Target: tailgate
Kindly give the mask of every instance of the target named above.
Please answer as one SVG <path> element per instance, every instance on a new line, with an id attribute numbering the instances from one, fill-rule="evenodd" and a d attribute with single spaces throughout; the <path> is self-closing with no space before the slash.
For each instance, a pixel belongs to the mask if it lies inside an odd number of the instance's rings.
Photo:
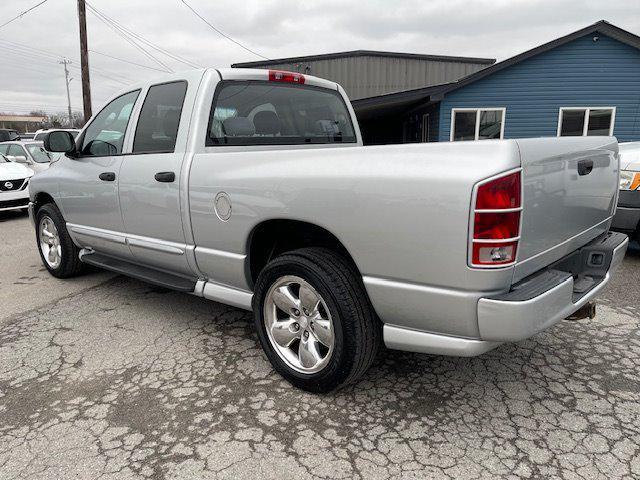
<path id="1" fill-rule="evenodd" d="M 523 190 L 523 205 L 521 237 L 514 281 L 515 282 L 545 267 L 584 245 L 608 230 L 615 206 L 617 196 L 619 171 L 617 139 L 610 137 L 566 137 L 517 140 L 521 155 Z"/>

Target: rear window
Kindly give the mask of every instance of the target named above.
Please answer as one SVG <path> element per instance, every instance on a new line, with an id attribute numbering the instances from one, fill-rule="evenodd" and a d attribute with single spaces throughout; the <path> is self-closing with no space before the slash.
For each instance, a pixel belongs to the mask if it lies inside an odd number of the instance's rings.
<path id="1" fill-rule="evenodd" d="M 207 145 L 286 145 L 309 144 L 356 143 L 355 132 L 346 105 L 337 91 L 311 86 L 265 82 L 229 82 L 222 82 L 214 97 L 207 138 Z"/>

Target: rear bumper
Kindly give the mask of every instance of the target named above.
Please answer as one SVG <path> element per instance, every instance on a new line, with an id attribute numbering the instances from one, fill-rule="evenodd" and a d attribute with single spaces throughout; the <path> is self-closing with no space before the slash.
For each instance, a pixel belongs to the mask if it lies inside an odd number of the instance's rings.
<path id="1" fill-rule="evenodd" d="M 480 355 L 507 341 L 518 341 L 532 336 L 572 314 L 598 295 L 623 260 L 629 241 L 627 235 L 611 232 L 598 238 L 547 268 L 514 285 L 508 293 L 478 298 L 476 305 L 480 338 L 468 338 L 424 331 L 386 323 L 383 328 L 384 343 L 389 348 L 414 352 L 467 357 Z M 595 264 L 593 254 L 603 254 L 602 264 Z M 579 279 L 574 281 L 574 274 Z"/>
<path id="2" fill-rule="evenodd" d="M 615 270 L 623 260 L 628 244 L 628 236 L 618 233 L 610 233 L 604 244 L 600 238 L 579 250 L 575 258 L 563 260 L 558 264 L 515 285 L 509 293 L 489 298 L 481 298 L 478 303 L 478 318 L 481 340 L 502 342 L 522 340 L 548 328 L 570 315 L 597 296 L 607 283 Z M 573 274 L 569 269 L 571 264 L 583 268 L 579 258 L 599 247 L 609 255 L 606 264 L 598 268 L 586 267 L 584 279 L 576 281 Z"/>

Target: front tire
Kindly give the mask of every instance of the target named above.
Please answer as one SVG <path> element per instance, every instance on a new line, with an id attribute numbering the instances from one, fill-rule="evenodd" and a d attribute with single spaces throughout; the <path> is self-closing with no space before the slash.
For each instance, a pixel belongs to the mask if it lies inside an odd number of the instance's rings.
<path id="1" fill-rule="evenodd" d="M 282 255 L 269 262 L 260 274 L 256 283 L 253 305 L 254 317 L 260 343 L 275 370 L 296 387 L 313 392 L 326 392 L 355 381 L 362 377 L 374 360 L 380 343 L 381 332 L 380 323 L 371 305 L 358 272 L 346 259 L 330 250 L 322 248 L 303 248 Z"/>
<path id="2" fill-rule="evenodd" d="M 79 249 L 73 242 L 66 228 L 66 223 L 59 210 L 55 204 L 50 203 L 41 207 L 36 214 L 36 241 L 43 264 L 52 275 L 58 278 L 70 278 L 83 272 L 85 265 L 79 260 Z"/>

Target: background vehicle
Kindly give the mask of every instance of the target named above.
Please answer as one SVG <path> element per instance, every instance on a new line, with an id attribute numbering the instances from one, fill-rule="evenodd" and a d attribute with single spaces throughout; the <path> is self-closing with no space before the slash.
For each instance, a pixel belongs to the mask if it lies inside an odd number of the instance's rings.
<path id="1" fill-rule="evenodd" d="M 80 131 L 79 129 L 38 129 L 34 134 L 33 140 L 39 141 L 43 141 L 45 137 L 50 131 L 57 130 L 67 131 L 71 133 L 73 137 L 75 139 Z"/>
<path id="2" fill-rule="evenodd" d="M 631 142 L 619 145 L 620 153 L 620 166 L 621 170 L 620 181 L 620 190 L 617 210 L 612 223 L 612 229 L 624 232 L 636 240 L 640 241 L 640 142 Z"/>
<path id="3" fill-rule="evenodd" d="M 26 133 L 21 133 L 20 136 L 20 140 L 24 141 L 29 140 L 33 140 L 35 135 L 35 133 L 28 132 Z"/>
<path id="4" fill-rule="evenodd" d="M 25 166 L 17 163 L 12 162 L 5 156 L 0 153 L 0 211 L 15 210 L 19 209 L 26 210 L 29 203 L 29 194 L 28 187 L 30 178 L 33 176 L 33 172 Z"/>
<path id="5" fill-rule="evenodd" d="M 297 387 L 324 392 L 360 378 L 374 360 L 381 337 L 389 348 L 448 355 L 476 356 L 504 342 L 524 339 L 587 307 L 625 255 L 627 236 L 608 233 L 618 189 L 617 141 L 610 137 L 578 137 L 363 147 L 354 111 L 339 84 L 291 72 L 232 69 L 208 69 L 167 76 L 156 83 L 133 86 L 109 102 L 88 124 L 75 141 L 67 132 L 51 132 L 45 140 L 46 149 L 67 154 L 32 181 L 32 211 L 44 265 L 54 275 L 65 278 L 81 272 L 83 262 L 253 311 L 259 339 L 274 368 Z"/>
<path id="6" fill-rule="evenodd" d="M 0 153 L 5 155 L 12 161 L 23 164 L 28 167 L 36 173 L 46 170 L 49 166 L 52 159 L 50 154 L 44 148 L 42 142 L 26 141 L 16 141 L 12 142 L 4 142 L 0 144 Z"/>
<path id="7" fill-rule="evenodd" d="M 20 140 L 20 135 L 18 131 L 11 129 L 0 129 L 0 142 L 11 141 L 16 140 Z"/>

